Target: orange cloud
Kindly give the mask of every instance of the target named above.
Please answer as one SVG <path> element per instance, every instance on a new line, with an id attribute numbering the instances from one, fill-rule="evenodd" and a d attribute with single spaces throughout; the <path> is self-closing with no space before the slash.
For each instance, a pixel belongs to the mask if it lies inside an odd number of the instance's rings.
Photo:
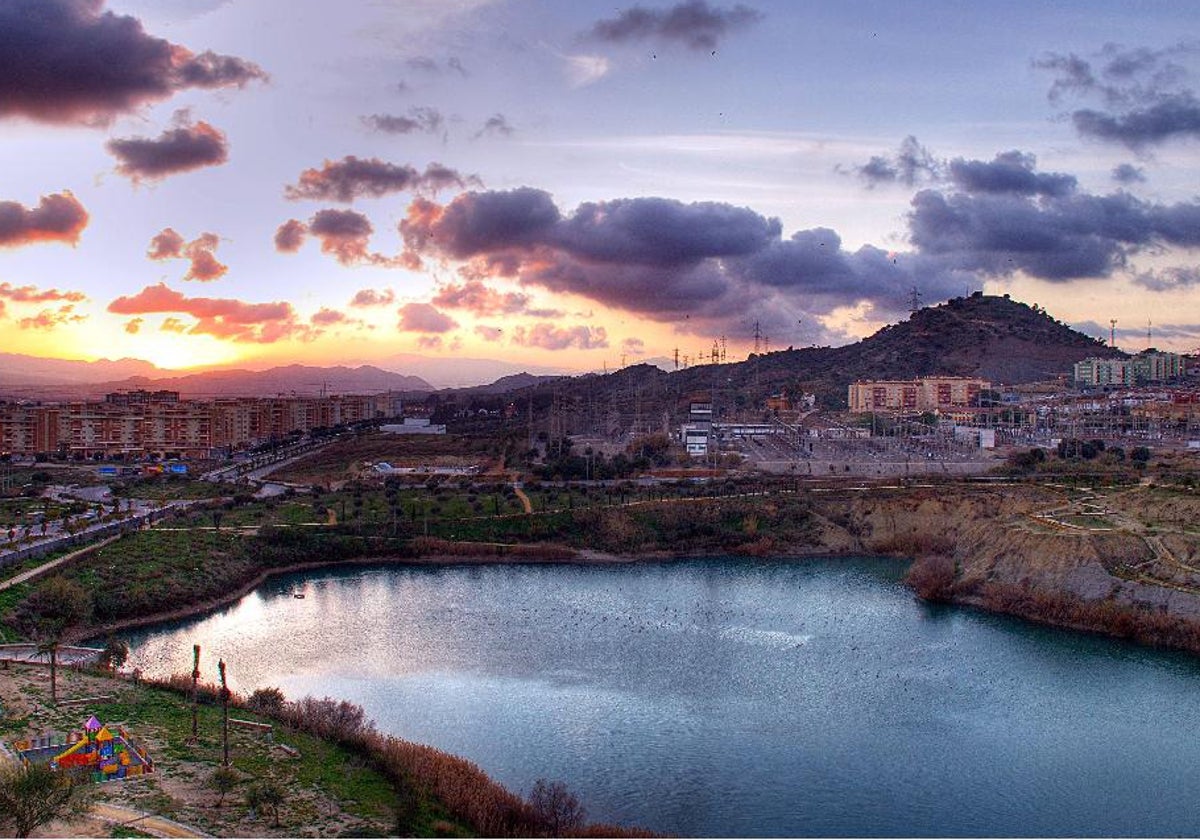
<path id="1" fill-rule="evenodd" d="M 74 313 L 74 304 L 67 304 L 55 310 L 43 309 L 35 316 L 20 319 L 18 324 L 21 329 L 29 329 L 52 330 L 58 326 L 70 323 L 77 323 L 86 320 L 88 316 Z"/>
<path id="2" fill-rule="evenodd" d="M 42 303 L 62 301 L 72 303 L 82 302 L 87 299 L 85 293 L 74 291 L 61 292 L 55 288 L 43 290 L 33 285 L 15 286 L 7 282 L 0 282 L 0 298 L 5 298 L 11 301 L 21 303 Z"/>
<path id="3" fill-rule="evenodd" d="M 310 327 L 298 321 L 294 310 L 288 302 L 250 303 L 235 299 L 196 297 L 188 297 L 160 283 L 146 288 L 134 295 L 118 297 L 109 304 L 108 311 L 115 314 L 134 315 L 157 313 L 179 313 L 189 315 L 197 320 L 187 332 L 191 334 L 206 334 L 222 339 L 243 343 L 270 343 L 289 338 L 308 340 L 315 337 Z"/>

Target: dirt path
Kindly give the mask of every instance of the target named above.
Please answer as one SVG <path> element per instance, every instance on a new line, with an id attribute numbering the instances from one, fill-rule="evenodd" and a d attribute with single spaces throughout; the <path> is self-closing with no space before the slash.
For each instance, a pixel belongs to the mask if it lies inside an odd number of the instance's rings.
<path id="1" fill-rule="evenodd" d="M 212 836 L 193 828 L 163 817 L 106 802 L 94 802 L 88 817 L 109 823 L 118 824 L 158 837 L 169 838 L 202 838 Z"/>
<path id="2" fill-rule="evenodd" d="M 513 488 L 516 496 L 522 504 L 526 514 L 531 514 L 533 511 L 531 501 L 525 492 L 518 485 L 514 483 Z"/>

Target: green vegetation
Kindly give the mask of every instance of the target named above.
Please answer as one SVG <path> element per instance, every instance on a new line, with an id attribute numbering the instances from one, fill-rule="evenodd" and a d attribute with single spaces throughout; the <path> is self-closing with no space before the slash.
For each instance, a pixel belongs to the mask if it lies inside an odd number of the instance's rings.
<path id="1" fill-rule="evenodd" d="M 172 475 L 163 475 L 139 477 L 115 483 L 112 487 L 113 492 L 117 497 L 162 501 L 211 499 L 234 495 L 240 489 L 234 485 L 198 480 L 186 476 Z"/>
<path id="2" fill-rule="evenodd" d="M 16 837 L 28 837 L 35 829 L 64 815 L 75 808 L 82 807 L 77 794 L 78 788 L 67 778 L 43 766 L 16 766 L 6 765 L 0 768 L 0 826 L 10 826 Z"/>

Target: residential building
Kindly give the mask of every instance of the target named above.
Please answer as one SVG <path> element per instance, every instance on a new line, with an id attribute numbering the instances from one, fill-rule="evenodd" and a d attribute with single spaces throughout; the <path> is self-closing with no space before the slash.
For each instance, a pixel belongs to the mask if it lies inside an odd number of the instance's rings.
<path id="1" fill-rule="evenodd" d="M 854 412 L 870 412 L 909 413 L 944 410 L 977 404 L 981 392 L 991 388 L 991 383 L 983 379 L 941 376 L 899 381 L 859 381 L 850 384 L 848 394 L 849 409 Z"/>

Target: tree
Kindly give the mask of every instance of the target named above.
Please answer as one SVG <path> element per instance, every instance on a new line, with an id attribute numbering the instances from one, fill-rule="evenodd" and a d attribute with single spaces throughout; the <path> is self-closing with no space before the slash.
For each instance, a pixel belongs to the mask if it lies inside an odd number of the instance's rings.
<path id="1" fill-rule="evenodd" d="M 64 637 L 70 629 L 86 620 L 92 609 L 90 594 L 78 583 L 60 576 L 51 579 L 32 593 L 23 606 L 26 622 L 32 625 L 32 634 L 39 644 L 39 652 L 49 654 L 50 666 L 52 703 L 57 704 L 57 653 Z"/>
<path id="2" fill-rule="evenodd" d="M 238 773 L 231 767 L 222 766 L 215 769 L 206 781 L 206 786 L 218 792 L 216 807 L 221 807 L 225 796 L 236 788 L 240 780 Z"/>
<path id="3" fill-rule="evenodd" d="M 247 790 L 245 796 L 247 807 L 259 811 L 271 814 L 275 828 L 280 826 L 280 806 L 285 802 L 285 792 L 273 779 L 253 784 Z"/>
<path id="4" fill-rule="evenodd" d="M 111 670 L 115 670 L 119 668 L 127 661 L 129 653 L 129 646 L 125 641 L 110 635 L 107 639 L 105 646 L 99 656 L 99 663 Z"/>
<path id="5" fill-rule="evenodd" d="M 575 796 L 571 794 L 563 782 L 548 782 L 544 779 L 537 779 L 528 800 L 530 806 L 539 820 L 553 837 L 559 837 L 582 826 L 586 818 L 586 812 Z"/>
<path id="6" fill-rule="evenodd" d="M 37 828 L 62 816 L 73 810 L 77 813 L 87 805 L 76 801 L 76 787 L 69 776 L 50 770 L 47 765 L 0 766 L 0 825 L 11 826 L 16 837 L 26 838 Z"/>

